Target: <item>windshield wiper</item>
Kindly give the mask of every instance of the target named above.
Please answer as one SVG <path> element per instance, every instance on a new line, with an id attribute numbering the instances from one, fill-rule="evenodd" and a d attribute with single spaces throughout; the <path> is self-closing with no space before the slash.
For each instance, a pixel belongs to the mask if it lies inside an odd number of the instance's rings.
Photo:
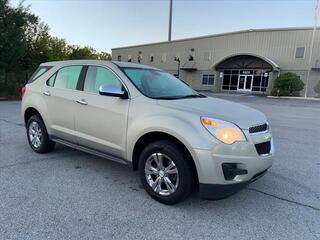
<path id="1" fill-rule="evenodd" d="M 191 94 L 189 95 L 173 96 L 165 96 L 157 97 L 157 99 L 161 99 L 168 100 L 177 99 L 192 98 L 202 98 L 206 97 L 206 96 L 199 94 Z"/>
<path id="2" fill-rule="evenodd" d="M 156 99 L 167 100 L 178 99 L 182 96 L 163 96 L 159 97 L 156 97 Z"/>
<path id="3" fill-rule="evenodd" d="M 189 95 L 182 96 L 179 98 L 200 98 L 205 96 L 198 94 L 191 94 Z"/>

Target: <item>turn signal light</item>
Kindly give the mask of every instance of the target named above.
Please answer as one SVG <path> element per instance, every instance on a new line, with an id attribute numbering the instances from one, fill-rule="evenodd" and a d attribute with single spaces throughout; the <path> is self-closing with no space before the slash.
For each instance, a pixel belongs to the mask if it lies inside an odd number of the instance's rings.
<path id="1" fill-rule="evenodd" d="M 210 126 L 215 127 L 219 126 L 219 123 L 213 120 L 206 118 L 201 118 L 203 124 L 206 125 Z"/>

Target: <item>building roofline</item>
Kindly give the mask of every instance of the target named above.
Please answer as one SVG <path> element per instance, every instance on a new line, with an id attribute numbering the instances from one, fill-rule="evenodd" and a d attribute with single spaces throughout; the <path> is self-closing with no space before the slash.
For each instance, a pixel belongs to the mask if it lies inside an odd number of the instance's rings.
<path id="1" fill-rule="evenodd" d="M 224 61 L 231 58 L 238 56 L 244 56 L 242 55 L 252 56 L 263 60 L 271 65 L 275 71 L 279 71 L 280 69 L 280 67 L 276 62 L 269 58 L 255 53 L 249 53 L 251 52 L 244 53 L 246 52 L 240 53 L 241 52 L 233 54 L 227 56 L 220 59 L 216 62 L 213 64 L 212 64 L 210 68 L 212 68 L 216 69 L 216 67 Z"/>
<path id="2" fill-rule="evenodd" d="M 244 30 L 221 33 L 206 35 L 195 37 L 186 38 L 178 39 L 170 41 L 164 41 L 151 43 L 141 44 L 134 45 L 121 47 L 111 48 L 112 52 L 114 50 L 122 49 L 139 47 L 156 45 L 161 44 L 165 44 L 179 42 L 194 40 L 203 39 L 207 38 L 224 36 L 244 33 L 259 32 L 264 32 L 281 31 L 285 31 L 304 30 L 311 30 L 314 28 L 312 27 L 289 27 L 285 28 L 274 28 L 254 29 L 248 29 Z M 320 28 L 316 28 L 319 29 L 320 29 Z"/>

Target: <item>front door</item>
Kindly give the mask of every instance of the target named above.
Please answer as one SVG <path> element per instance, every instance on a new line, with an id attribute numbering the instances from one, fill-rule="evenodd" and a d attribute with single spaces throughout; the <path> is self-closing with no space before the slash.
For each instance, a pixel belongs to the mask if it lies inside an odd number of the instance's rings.
<path id="1" fill-rule="evenodd" d="M 86 75 L 82 95 L 78 102 L 79 103 L 76 108 L 75 121 L 75 125 L 76 133 L 79 145 L 83 146 L 119 157 L 124 157 L 126 143 L 127 125 L 127 118 L 129 106 L 129 99 L 121 99 L 117 97 L 99 95 L 99 90 L 100 86 L 113 85 L 121 86 L 123 84 L 120 81 L 112 71 L 106 68 L 98 66 L 89 66 Z"/>
<path id="2" fill-rule="evenodd" d="M 253 76 L 251 75 L 239 75 L 238 86 L 238 91 L 250 91 L 252 90 Z"/>

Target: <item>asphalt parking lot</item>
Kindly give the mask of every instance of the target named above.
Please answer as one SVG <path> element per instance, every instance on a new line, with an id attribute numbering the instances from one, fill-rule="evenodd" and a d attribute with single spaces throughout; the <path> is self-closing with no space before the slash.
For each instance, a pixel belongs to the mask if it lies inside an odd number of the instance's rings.
<path id="1" fill-rule="evenodd" d="M 316 239 L 320 239 L 320 101 L 282 100 L 248 96 L 229 96 L 220 94 L 216 96 L 245 104 L 262 111 L 267 115 L 274 134 L 276 149 L 276 159 L 268 174 L 237 194 L 227 199 L 216 201 L 201 200 L 196 192 L 186 202 L 173 206 L 166 206 L 152 200 L 141 187 L 137 173 L 133 172 L 125 166 L 60 145 L 50 154 L 42 155 L 34 153 L 27 144 L 25 129 L 20 116 L 20 101 L 0 101 L 0 239 L 164 239 Z"/>

